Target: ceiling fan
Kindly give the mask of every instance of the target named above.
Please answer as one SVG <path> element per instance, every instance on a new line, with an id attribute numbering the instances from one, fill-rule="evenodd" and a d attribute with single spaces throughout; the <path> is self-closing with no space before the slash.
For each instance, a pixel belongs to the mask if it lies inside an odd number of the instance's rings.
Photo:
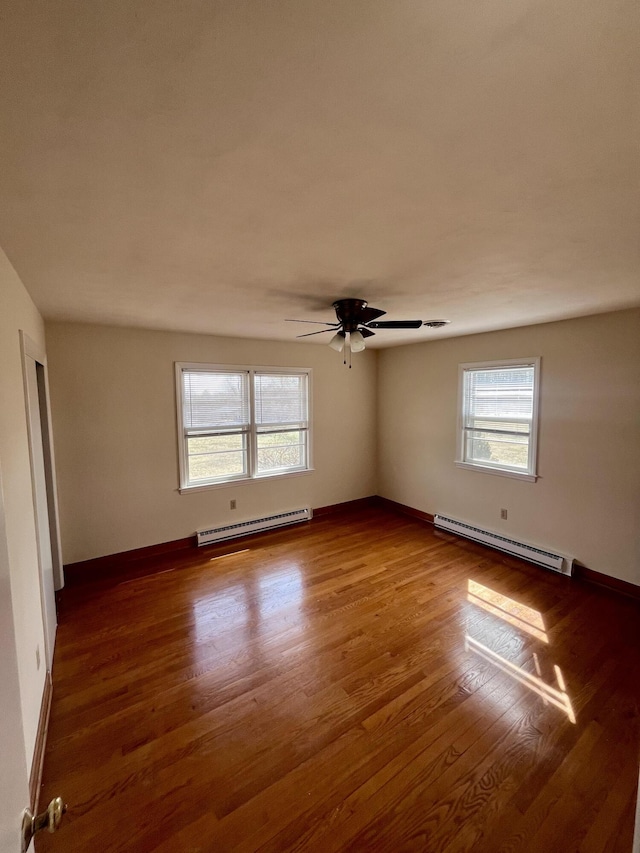
<path id="1" fill-rule="evenodd" d="M 369 307 L 367 301 L 359 299 L 348 298 L 338 300 L 333 303 L 338 323 L 327 323 L 320 321 L 294 320 L 287 320 L 287 322 L 297 322 L 321 324 L 329 327 L 315 332 L 298 335 L 299 338 L 330 332 L 334 332 L 334 336 L 329 343 L 330 347 L 338 352 L 345 352 L 345 365 L 347 362 L 347 351 L 349 355 L 349 364 L 351 368 L 350 357 L 351 353 L 357 353 L 365 349 L 365 339 L 374 335 L 374 329 L 419 329 L 423 324 L 423 320 L 410 320 L 382 321 L 378 319 L 387 313 L 381 309 Z M 424 325 L 437 328 L 448 324 L 448 320 L 425 321 Z"/>

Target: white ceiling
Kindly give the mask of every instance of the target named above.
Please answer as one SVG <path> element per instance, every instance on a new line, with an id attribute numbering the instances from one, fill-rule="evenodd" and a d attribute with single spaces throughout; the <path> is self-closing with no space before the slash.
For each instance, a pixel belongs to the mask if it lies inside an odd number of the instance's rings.
<path id="1" fill-rule="evenodd" d="M 379 332 L 369 345 L 393 344 L 571 317 L 640 305 L 640 203 L 639 180 L 640 4 L 635 0 L 213 0 L 32 0 L 0 2 L 0 243 L 46 318 L 289 340 L 308 329 L 283 322 L 286 317 L 334 320 L 331 304 L 337 297 L 358 296 L 387 311 L 387 319 L 450 318 L 451 325 L 443 331 Z"/>

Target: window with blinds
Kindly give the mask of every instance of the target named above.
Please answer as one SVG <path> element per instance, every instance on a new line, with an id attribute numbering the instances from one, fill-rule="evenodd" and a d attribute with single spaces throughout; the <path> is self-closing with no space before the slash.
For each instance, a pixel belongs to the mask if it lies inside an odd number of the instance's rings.
<path id="1" fill-rule="evenodd" d="M 258 474 L 303 469 L 307 468 L 308 427 L 308 409 L 307 374 L 296 374 L 292 375 L 265 373 L 256 373 L 253 378 L 254 382 L 254 401 L 256 436 L 256 470 Z"/>
<path id="2" fill-rule="evenodd" d="M 181 488 L 205 487 L 240 480 L 310 470 L 309 414 L 310 370 L 283 371 L 249 367 L 233 368 L 214 365 L 176 364 L 179 425 Z"/>
<path id="3" fill-rule="evenodd" d="M 531 479 L 536 477 L 536 447 L 539 358 L 477 364 L 460 365 L 459 464 Z"/>

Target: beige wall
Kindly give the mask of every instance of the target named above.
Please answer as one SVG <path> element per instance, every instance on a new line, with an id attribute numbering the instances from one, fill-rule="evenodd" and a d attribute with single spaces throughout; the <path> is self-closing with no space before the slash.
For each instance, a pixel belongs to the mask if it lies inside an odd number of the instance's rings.
<path id="1" fill-rule="evenodd" d="M 338 355 L 326 347 L 220 338 L 76 324 L 48 324 L 47 338 L 65 563 L 191 535 L 199 527 L 300 505 L 323 506 L 377 493 L 427 512 L 442 512 L 537 545 L 572 555 L 592 569 L 640 584 L 640 311 L 636 310 L 399 348 L 358 355 L 351 371 L 343 368 Z M 183 495 L 178 494 L 177 450 L 173 369 L 174 361 L 305 366 L 314 368 L 315 472 L 305 476 L 238 485 Z M 458 363 L 537 355 L 542 357 L 539 481 L 532 483 L 455 468 Z M 502 506 L 510 512 L 506 523 L 498 515 Z M 229 499 L 237 498 L 238 510 L 229 510 Z"/>
<path id="2" fill-rule="evenodd" d="M 189 536 L 205 525 L 252 518 L 265 513 L 302 506 L 318 507 L 376 494 L 376 354 L 368 351 L 355 357 L 351 371 L 342 365 L 341 356 L 326 347 L 303 344 L 266 342 L 78 324 L 47 324 L 47 341 L 64 563 L 68 563 Z M 310 367 L 313 371 L 314 473 L 242 484 L 182 495 L 178 491 L 178 466 L 174 380 L 175 361 Z M 237 510 L 229 510 L 230 498 L 237 499 Z"/>
<path id="3" fill-rule="evenodd" d="M 15 649 L 18 671 L 27 767 L 31 765 L 45 676 L 43 623 L 39 589 L 39 573 L 23 379 L 19 335 L 22 328 L 44 352 L 45 347 L 43 322 L 37 310 L 3 252 L 0 250 L 0 458 L 4 499 L 9 579 L 13 614 Z M 10 655 L 13 651 L 6 646 L 4 634 L 1 654 Z M 40 650 L 40 668 L 36 663 L 36 648 Z M 7 578 L 1 578 L 4 593 Z"/>
<path id="4" fill-rule="evenodd" d="M 590 568 L 640 585 L 640 311 L 635 310 L 386 350 L 379 354 L 379 495 L 430 513 L 442 513 L 533 544 L 571 555 Z M 538 481 L 532 483 L 455 467 L 458 363 L 533 356 L 542 356 Z M 507 522 L 499 519 L 502 507 L 509 509 Z"/>

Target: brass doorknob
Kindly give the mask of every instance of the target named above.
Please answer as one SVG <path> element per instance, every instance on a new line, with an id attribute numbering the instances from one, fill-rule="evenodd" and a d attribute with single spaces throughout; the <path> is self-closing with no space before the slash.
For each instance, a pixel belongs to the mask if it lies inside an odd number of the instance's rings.
<path id="1" fill-rule="evenodd" d="M 61 797 L 55 797 L 49 804 L 47 811 L 47 821 L 46 825 L 49 832 L 52 833 L 56 831 L 59 827 L 67 808 Z"/>
<path id="2" fill-rule="evenodd" d="M 61 797 L 56 797 L 49 804 L 46 810 L 35 817 L 28 808 L 23 812 L 22 827 L 22 844 L 21 849 L 22 853 L 27 853 L 28 848 L 34 835 L 45 828 L 51 833 L 55 832 L 59 827 L 67 808 Z"/>

